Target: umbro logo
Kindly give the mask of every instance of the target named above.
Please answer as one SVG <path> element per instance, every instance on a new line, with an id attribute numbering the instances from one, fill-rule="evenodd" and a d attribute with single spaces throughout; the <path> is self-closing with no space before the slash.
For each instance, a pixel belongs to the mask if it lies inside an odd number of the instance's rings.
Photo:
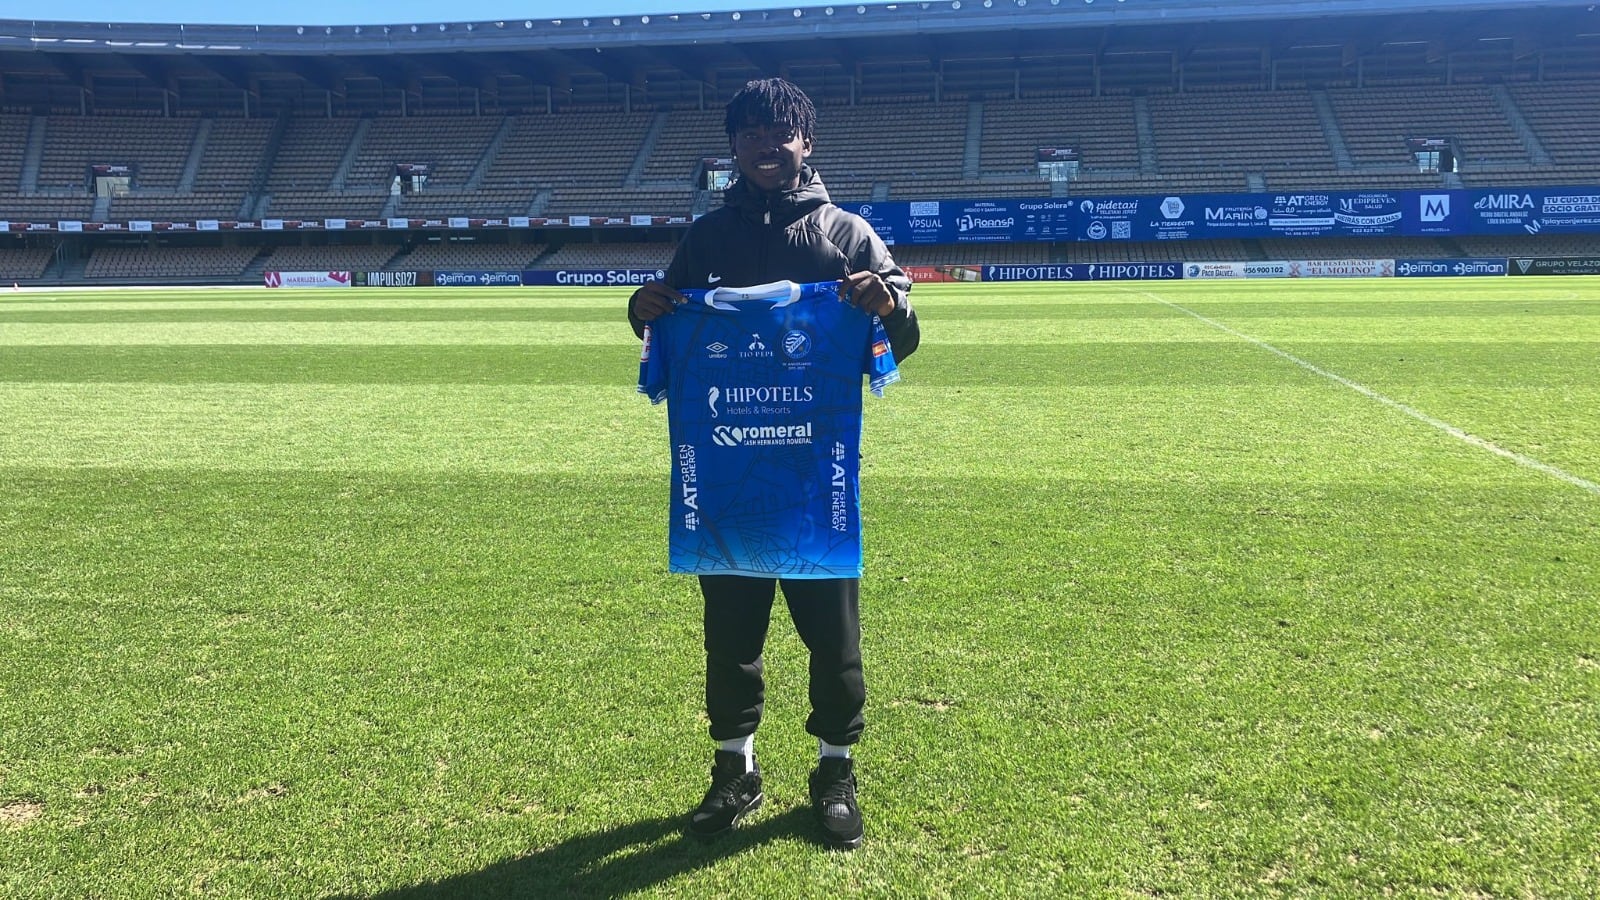
<path id="1" fill-rule="evenodd" d="M 720 342 L 714 342 L 705 346 L 711 358 L 725 358 L 726 352 L 730 349 L 729 346 Z"/>

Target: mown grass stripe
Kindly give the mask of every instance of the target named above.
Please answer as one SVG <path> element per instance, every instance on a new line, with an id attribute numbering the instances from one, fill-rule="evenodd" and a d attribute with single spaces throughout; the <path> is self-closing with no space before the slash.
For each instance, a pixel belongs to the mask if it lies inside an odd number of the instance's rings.
<path id="1" fill-rule="evenodd" d="M 1322 368 L 1274 346 L 1155 294 L 1144 291 L 1143 296 L 1183 312 L 1208 325 L 1286 360 L 1314 374 L 1339 384 L 1468 444 L 1507 459 L 1518 465 L 1544 473 L 1595 495 L 1600 495 L 1600 483 L 1590 481 L 1523 454 L 1506 449 L 1351 380 Z"/>

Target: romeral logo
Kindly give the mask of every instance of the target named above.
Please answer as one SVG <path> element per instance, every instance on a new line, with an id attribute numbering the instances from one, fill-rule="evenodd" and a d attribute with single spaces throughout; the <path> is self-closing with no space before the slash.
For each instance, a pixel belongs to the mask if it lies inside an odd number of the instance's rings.
<path id="1" fill-rule="evenodd" d="M 713 442 L 719 446 L 729 447 L 798 444 L 810 444 L 812 437 L 812 424 L 807 422 L 802 424 L 778 426 L 750 426 L 746 427 L 716 426 L 712 432 Z"/>
<path id="2" fill-rule="evenodd" d="M 1420 218 L 1422 222 L 1444 222 L 1450 217 L 1450 196 L 1446 194 L 1425 194 L 1420 196 Z"/>
<path id="3" fill-rule="evenodd" d="M 719 413 L 717 405 L 721 394 L 721 389 L 717 386 L 711 386 L 708 391 L 708 405 L 710 412 L 712 418 L 719 418 Z"/>
<path id="4" fill-rule="evenodd" d="M 782 344 L 783 350 L 788 358 L 795 360 L 801 359 L 809 355 L 811 348 L 811 338 L 806 332 L 796 329 L 785 333 Z"/>
<path id="5" fill-rule="evenodd" d="M 1535 207 L 1530 194 L 1519 194 L 1502 193 L 1486 195 L 1473 204 L 1474 210 L 1530 210 Z"/>

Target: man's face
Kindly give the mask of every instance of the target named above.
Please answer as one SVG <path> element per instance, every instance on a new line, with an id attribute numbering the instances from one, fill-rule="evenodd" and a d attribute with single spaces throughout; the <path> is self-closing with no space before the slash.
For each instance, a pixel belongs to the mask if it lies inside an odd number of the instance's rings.
<path id="1" fill-rule="evenodd" d="M 754 187 L 764 192 L 770 193 L 793 189 L 799 185 L 802 164 L 811 153 L 812 141 L 793 127 L 769 124 L 765 125 L 747 122 L 734 132 L 732 139 L 732 150 L 741 175 Z"/>

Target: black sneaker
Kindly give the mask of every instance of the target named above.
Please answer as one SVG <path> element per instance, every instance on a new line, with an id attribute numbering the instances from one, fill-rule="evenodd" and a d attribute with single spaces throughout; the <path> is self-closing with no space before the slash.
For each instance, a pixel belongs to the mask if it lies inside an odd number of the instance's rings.
<path id="1" fill-rule="evenodd" d="M 810 777 L 810 792 L 813 808 L 822 830 L 824 843 L 834 849 L 853 850 L 861 847 L 864 831 L 862 821 L 856 798 L 856 780 L 853 773 L 853 758 L 822 757 Z"/>
<path id="2" fill-rule="evenodd" d="M 698 837 L 711 837 L 733 830 L 745 816 L 759 807 L 764 799 L 760 769 L 752 760 L 752 770 L 746 773 L 743 753 L 719 750 L 715 753 L 711 786 L 697 809 L 691 814 L 688 831 Z"/>

